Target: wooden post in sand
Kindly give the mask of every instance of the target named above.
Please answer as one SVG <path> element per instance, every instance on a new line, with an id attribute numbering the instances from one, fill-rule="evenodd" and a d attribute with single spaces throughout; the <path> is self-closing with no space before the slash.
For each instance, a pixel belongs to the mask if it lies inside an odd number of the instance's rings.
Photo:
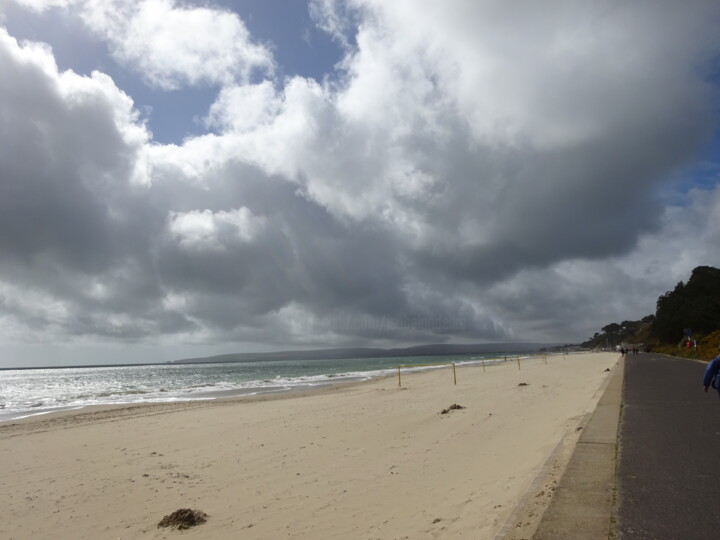
<path id="1" fill-rule="evenodd" d="M 456 373 L 456 367 L 455 363 L 452 363 L 453 372 L 454 382 L 455 386 L 457 384 Z"/>
<path id="2" fill-rule="evenodd" d="M 400 370 L 400 366 L 397 367 L 398 375 L 398 386 L 401 387 L 401 379 Z"/>
<path id="3" fill-rule="evenodd" d="M 520 367 L 520 357 L 518 356 L 517 358 L 518 370 L 522 369 Z"/>
<path id="4" fill-rule="evenodd" d="M 480 360 L 482 361 L 483 372 L 485 372 L 485 365 L 484 358 Z"/>

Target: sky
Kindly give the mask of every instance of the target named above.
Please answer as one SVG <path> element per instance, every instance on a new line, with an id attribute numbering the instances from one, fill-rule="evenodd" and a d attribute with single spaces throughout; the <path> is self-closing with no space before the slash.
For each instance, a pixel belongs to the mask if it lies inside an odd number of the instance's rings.
<path id="1" fill-rule="evenodd" d="M 48 365 L 158 362 L 223 353 L 343 347 L 391 347 L 434 343 L 581 342 L 612 321 L 636 320 L 654 312 L 657 298 L 701 265 L 720 266 L 720 4 L 715 0 L 549 1 L 453 0 L 2 0 L 0 14 L 0 367 Z"/>

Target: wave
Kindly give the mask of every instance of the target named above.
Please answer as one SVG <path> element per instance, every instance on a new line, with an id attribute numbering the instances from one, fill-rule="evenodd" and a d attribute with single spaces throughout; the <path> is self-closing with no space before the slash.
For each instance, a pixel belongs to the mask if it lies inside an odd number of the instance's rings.
<path id="1" fill-rule="evenodd" d="M 419 365 L 402 369 L 410 372 L 441 368 L 442 366 L 422 365 L 444 361 L 458 365 L 491 365 L 504 362 L 506 357 L 466 357 L 449 357 L 388 359 L 360 359 L 282 364 L 286 373 L 278 372 L 278 364 L 270 362 L 266 364 L 254 363 L 251 370 L 244 364 L 128 366 L 117 368 L 80 368 L 0 373 L 0 384 L 4 389 L 0 404 L 0 422 L 19 415 L 99 405 L 166 402 L 230 397 L 282 392 L 290 390 L 361 381 L 394 375 L 398 364 L 415 362 Z M 508 361 L 517 359 L 516 355 L 507 357 Z"/>

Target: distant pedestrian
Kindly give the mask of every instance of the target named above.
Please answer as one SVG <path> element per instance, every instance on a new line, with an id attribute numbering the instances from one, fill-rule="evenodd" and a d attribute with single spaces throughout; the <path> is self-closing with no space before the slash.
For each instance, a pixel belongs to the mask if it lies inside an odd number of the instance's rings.
<path id="1" fill-rule="evenodd" d="M 707 392 L 709 387 L 711 386 L 720 392 L 720 354 L 718 355 L 710 361 L 705 371 L 703 379 L 703 384 L 705 392 Z M 720 347 L 719 345 L 718 352 L 720 353 Z"/>

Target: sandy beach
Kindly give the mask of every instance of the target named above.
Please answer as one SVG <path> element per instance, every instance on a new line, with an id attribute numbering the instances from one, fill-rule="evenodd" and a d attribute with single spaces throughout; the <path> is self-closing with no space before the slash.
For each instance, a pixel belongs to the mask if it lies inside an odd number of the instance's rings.
<path id="1" fill-rule="evenodd" d="M 450 367 L 417 374 L 403 373 L 401 388 L 396 377 L 307 393 L 262 398 L 94 409 L 0 424 L 0 500 L 1 506 L 0 537 L 16 539 L 134 539 L 138 538 L 355 539 L 494 538 L 501 529 L 519 537 L 540 517 L 588 414 L 592 412 L 619 357 L 615 352 L 542 357 L 517 364 L 514 360 L 485 370 L 478 366 L 458 366 L 455 386 Z M 182 507 L 207 512 L 208 522 L 184 531 L 156 527 L 162 517 Z M 440 414 L 454 404 L 465 407 Z"/>

